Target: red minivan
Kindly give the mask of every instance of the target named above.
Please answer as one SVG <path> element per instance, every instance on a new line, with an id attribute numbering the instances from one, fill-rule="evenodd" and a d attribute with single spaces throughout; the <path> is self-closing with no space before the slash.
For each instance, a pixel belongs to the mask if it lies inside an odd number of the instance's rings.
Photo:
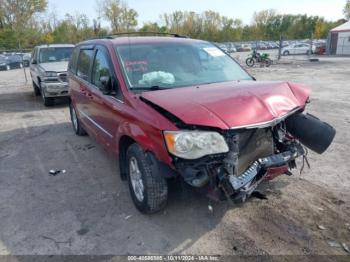
<path id="1" fill-rule="evenodd" d="M 166 205 L 168 191 L 167 179 L 179 177 L 192 186 L 200 189 L 213 199 L 239 199 L 243 201 L 253 193 L 261 182 L 272 179 L 278 175 L 284 174 L 291 175 L 290 170 L 296 167 L 296 157 L 306 157 L 305 146 L 318 153 L 323 153 L 331 143 L 335 134 L 334 128 L 311 115 L 303 113 L 309 100 L 309 90 L 304 86 L 287 82 L 260 82 L 250 75 L 233 59 L 219 48 L 209 42 L 191 39 L 175 35 L 168 36 L 121 36 L 90 40 L 78 44 L 74 49 L 68 69 L 71 119 L 74 130 L 77 135 L 89 134 L 119 160 L 121 178 L 128 180 L 131 196 L 135 205 L 141 212 L 150 213 L 158 211 Z"/>

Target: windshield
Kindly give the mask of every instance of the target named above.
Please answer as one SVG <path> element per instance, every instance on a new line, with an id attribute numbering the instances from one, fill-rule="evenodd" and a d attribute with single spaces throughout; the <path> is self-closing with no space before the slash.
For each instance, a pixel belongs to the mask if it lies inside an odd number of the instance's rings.
<path id="1" fill-rule="evenodd" d="M 39 58 L 39 63 L 55 62 L 64 61 L 69 61 L 73 48 L 74 47 L 52 47 L 48 48 L 42 48 L 40 49 Z"/>
<path id="2" fill-rule="evenodd" d="M 234 60 L 212 44 L 203 42 L 205 43 L 193 43 L 189 44 L 183 43 L 163 43 L 135 44 L 119 46 L 115 47 L 117 54 L 120 58 L 125 76 L 130 89 L 151 89 L 156 87 L 161 88 L 174 88 L 184 86 L 189 86 L 239 80 L 253 80 Z"/>

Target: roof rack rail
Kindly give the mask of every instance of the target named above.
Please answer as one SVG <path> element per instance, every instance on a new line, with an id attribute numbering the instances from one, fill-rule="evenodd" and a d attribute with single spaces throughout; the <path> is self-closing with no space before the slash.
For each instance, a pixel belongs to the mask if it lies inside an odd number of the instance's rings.
<path id="1" fill-rule="evenodd" d="M 170 33 L 156 32 L 120 32 L 122 33 L 117 33 L 105 36 L 104 38 L 108 39 L 112 39 L 114 38 L 123 36 L 128 35 L 156 35 L 171 36 L 181 38 L 189 38 L 186 36 L 174 33 Z"/>

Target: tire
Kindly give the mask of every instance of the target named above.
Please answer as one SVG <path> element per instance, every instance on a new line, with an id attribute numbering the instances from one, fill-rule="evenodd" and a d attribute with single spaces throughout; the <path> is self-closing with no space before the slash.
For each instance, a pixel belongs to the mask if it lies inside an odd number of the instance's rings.
<path id="1" fill-rule="evenodd" d="M 246 61 L 246 65 L 249 67 L 253 67 L 255 63 L 254 59 L 252 58 L 247 58 Z"/>
<path id="2" fill-rule="evenodd" d="M 44 106 L 48 107 L 52 107 L 54 104 L 54 98 L 48 97 L 46 97 L 44 92 L 41 92 Z"/>
<path id="3" fill-rule="evenodd" d="M 46 97 L 45 94 L 45 93 L 42 88 L 41 86 L 40 91 L 41 89 L 41 94 L 44 106 L 49 107 L 53 106 L 54 104 L 54 98 L 50 97 Z"/>
<path id="4" fill-rule="evenodd" d="M 291 53 L 288 51 L 284 51 L 283 54 L 285 56 L 287 56 Z"/>
<path id="5" fill-rule="evenodd" d="M 69 108 L 70 112 L 70 116 L 72 124 L 73 129 L 76 135 L 80 136 L 84 136 L 88 134 L 86 132 L 83 128 L 80 123 L 79 119 L 77 115 L 74 107 L 72 103 L 70 101 Z"/>
<path id="6" fill-rule="evenodd" d="M 32 84 L 35 96 L 40 96 L 41 93 L 39 87 L 34 83 L 36 82 L 32 81 Z"/>
<path id="7" fill-rule="evenodd" d="M 268 66 L 272 65 L 272 60 L 268 58 L 265 60 L 265 63 L 266 67 L 270 67 Z"/>
<path id="8" fill-rule="evenodd" d="M 138 144 L 134 143 L 128 148 L 126 156 L 127 176 L 131 197 L 136 208 L 142 213 L 148 214 L 157 212 L 163 209 L 167 203 L 168 189 L 167 182 L 160 172 L 157 161 L 152 154 L 146 154 Z"/>

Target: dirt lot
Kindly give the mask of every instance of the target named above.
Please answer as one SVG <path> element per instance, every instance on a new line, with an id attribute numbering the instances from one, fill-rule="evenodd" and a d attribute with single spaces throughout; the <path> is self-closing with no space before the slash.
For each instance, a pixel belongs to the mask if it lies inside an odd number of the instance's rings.
<path id="1" fill-rule="evenodd" d="M 283 176 L 263 186 L 262 191 L 268 194 L 268 200 L 251 199 L 243 205 L 231 206 L 228 202 L 210 203 L 206 197 L 185 186 L 176 185 L 171 188 L 167 209 L 163 212 L 149 216 L 142 215 L 133 207 L 126 183 L 120 180 L 117 170 L 117 162 L 88 137 L 78 137 L 73 134 L 65 101 L 61 101 L 54 108 L 44 108 L 40 99 L 34 96 L 29 81 L 26 85 L 22 70 L 0 72 L 0 254 L 180 254 L 242 254 L 246 255 L 261 254 L 347 254 L 340 244 L 350 245 L 350 114 L 350 59 L 340 58 L 324 58 L 318 63 L 298 62 L 275 65 L 270 68 L 254 68 L 249 71 L 260 80 L 287 80 L 309 84 L 312 90 L 311 102 L 308 111 L 337 127 L 337 136 L 331 148 L 323 155 L 310 154 L 311 169 L 305 169 L 301 176 L 297 170 L 292 178 Z M 66 173 L 55 176 L 49 176 L 49 169 L 65 169 Z M 208 211 L 208 204 L 213 205 L 213 213 Z"/>

